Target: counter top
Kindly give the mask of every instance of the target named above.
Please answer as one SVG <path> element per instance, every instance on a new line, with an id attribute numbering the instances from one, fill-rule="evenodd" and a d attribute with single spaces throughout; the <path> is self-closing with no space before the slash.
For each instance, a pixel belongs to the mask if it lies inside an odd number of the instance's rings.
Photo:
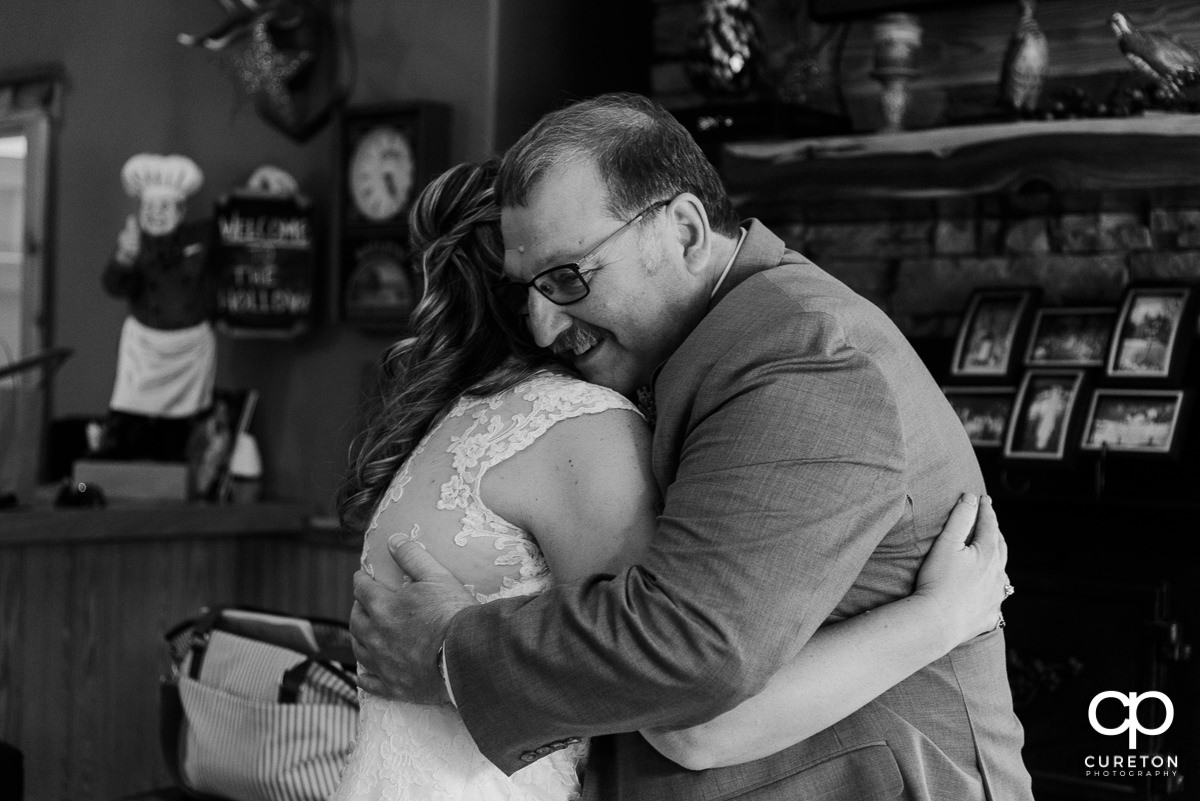
<path id="1" fill-rule="evenodd" d="M 228 504 L 127 502 L 102 508 L 70 509 L 37 506 L 0 512 L 0 546 L 68 542 L 91 543 L 130 540 L 231 537 L 270 534 L 302 534 L 310 529 L 309 515 L 301 504 L 289 502 L 263 502 L 251 504 Z"/>

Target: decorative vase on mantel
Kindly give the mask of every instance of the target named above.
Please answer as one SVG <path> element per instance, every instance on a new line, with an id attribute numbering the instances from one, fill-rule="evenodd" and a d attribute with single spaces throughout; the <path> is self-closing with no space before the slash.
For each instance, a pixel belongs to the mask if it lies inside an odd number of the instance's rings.
<path id="1" fill-rule="evenodd" d="M 883 119 L 883 124 L 879 132 L 884 133 L 898 132 L 904 129 L 904 118 L 908 107 L 909 93 L 908 83 L 919 73 L 915 66 L 917 52 L 921 46 L 922 30 L 918 20 L 914 15 L 906 13 L 889 13 L 878 17 L 873 27 L 874 62 L 871 77 L 881 84 L 880 100 Z"/>
<path id="2" fill-rule="evenodd" d="M 750 0 L 703 0 L 699 18 L 688 34 L 684 65 L 687 78 L 695 89 L 711 101 L 744 100 L 758 89 L 763 75 L 765 57 L 761 23 Z"/>

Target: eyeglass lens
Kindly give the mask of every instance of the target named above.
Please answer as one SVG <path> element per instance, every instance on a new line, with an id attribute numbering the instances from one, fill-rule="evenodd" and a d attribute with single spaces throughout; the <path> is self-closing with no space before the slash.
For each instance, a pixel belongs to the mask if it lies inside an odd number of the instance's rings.
<path id="1" fill-rule="evenodd" d="M 563 265 L 547 272 L 537 278 L 535 286 L 541 293 L 553 302 L 560 303 L 569 302 L 581 298 L 587 294 L 588 287 L 576 265 Z"/>
<path id="2" fill-rule="evenodd" d="M 550 270 L 536 278 L 532 283 L 537 291 L 556 304 L 565 304 L 581 299 L 588 294 L 588 285 L 575 265 L 561 265 Z M 512 282 L 497 284 L 495 291 L 507 309 L 512 312 L 521 313 L 525 311 L 527 306 L 529 285 Z"/>

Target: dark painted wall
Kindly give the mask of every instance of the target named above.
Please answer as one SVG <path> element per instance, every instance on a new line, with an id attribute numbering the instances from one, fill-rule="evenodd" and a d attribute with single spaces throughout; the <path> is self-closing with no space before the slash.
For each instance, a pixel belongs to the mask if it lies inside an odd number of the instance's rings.
<path id="1" fill-rule="evenodd" d="M 190 202 L 191 215 L 207 214 L 215 197 L 242 183 L 259 164 L 272 163 L 292 173 L 315 202 L 319 219 L 327 227 L 331 213 L 336 135 L 332 127 L 300 145 L 264 125 L 237 96 L 232 81 L 208 54 L 176 44 L 176 34 L 206 32 L 222 18 L 218 3 L 187 0 L 165 2 L 58 0 L 5 0 L 0 25 L 0 72 L 52 61 L 64 66 L 68 83 L 57 141 L 57 182 L 52 206 L 55 260 L 50 343 L 72 348 L 75 356 L 57 373 L 54 416 L 103 414 L 112 386 L 119 329 L 125 306 L 102 292 L 99 272 L 133 203 L 122 191 L 119 170 L 129 156 L 142 151 L 187 154 L 205 170 L 205 186 Z M 419 99 L 440 100 L 453 106 L 451 159 L 480 159 L 506 146 L 537 116 L 571 97 L 613 87 L 605 59 L 620 59 L 620 88 L 646 89 L 649 24 L 621 11 L 646 4 L 626 2 L 610 6 L 601 20 L 596 10 L 571 12 L 568 4 L 511 0 L 354 0 L 348 9 L 359 65 L 353 103 Z M 289 341 L 229 340 L 220 341 L 218 379 L 221 385 L 256 387 L 262 395 L 253 428 L 267 462 L 267 494 L 306 500 L 315 512 L 326 512 L 345 460 L 364 371 L 388 340 L 352 331 L 332 319 L 333 299 L 326 296 L 324 322 L 303 338 Z"/>

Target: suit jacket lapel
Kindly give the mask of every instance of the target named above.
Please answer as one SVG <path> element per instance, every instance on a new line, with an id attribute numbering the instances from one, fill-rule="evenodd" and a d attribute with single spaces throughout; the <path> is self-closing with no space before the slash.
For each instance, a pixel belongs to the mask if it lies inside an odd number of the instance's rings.
<path id="1" fill-rule="evenodd" d="M 665 495 L 677 472 L 677 463 L 686 435 L 686 420 L 692 399 L 704 374 L 703 366 L 680 354 L 690 350 L 695 354 L 711 355 L 712 351 L 706 346 L 699 351 L 688 347 L 694 337 L 713 336 L 712 330 L 706 333 L 703 319 L 678 351 L 658 366 L 653 378 L 655 417 L 652 456 L 652 468 L 661 492 Z M 711 300 L 706 314 L 710 315 L 733 288 L 757 273 L 777 267 L 785 257 L 786 247 L 783 241 L 754 218 L 744 222 L 747 234 L 729 272 Z M 667 366 L 677 385 L 669 387 L 659 384 Z"/>

